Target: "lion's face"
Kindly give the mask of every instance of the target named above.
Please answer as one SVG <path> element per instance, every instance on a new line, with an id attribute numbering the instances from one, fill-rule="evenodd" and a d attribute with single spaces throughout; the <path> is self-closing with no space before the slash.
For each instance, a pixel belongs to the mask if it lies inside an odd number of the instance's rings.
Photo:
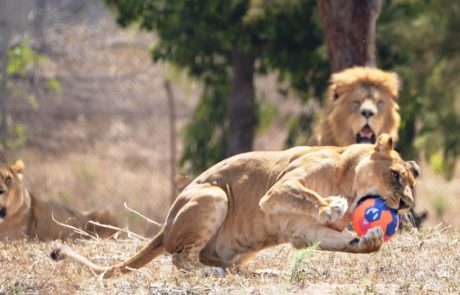
<path id="1" fill-rule="evenodd" d="M 373 68 L 361 67 L 354 67 L 332 75 L 329 88 L 325 113 L 321 122 L 316 131 L 316 140 L 315 145 L 328 145 L 345 146 L 357 143 L 374 143 L 379 135 L 386 133 L 391 135 L 393 139 L 397 140 L 397 133 L 400 121 L 398 110 L 397 98 L 399 90 L 399 81 L 396 74 Z"/>
<path id="2" fill-rule="evenodd" d="M 389 135 L 383 135 L 378 138 L 371 155 L 360 162 L 356 169 L 355 179 L 353 185 L 353 189 L 357 197 L 356 202 L 367 195 L 377 195 L 383 198 L 386 204 L 390 207 L 397 210 L 405 214 L 414 203 L 412 192 L 415 185 L 415 179 L 419 174 L 419 169 L 416 163 L 412 161 L 406 162 L 402 160 L 398 153 L 393 150 L 393 141 Z"/>
<path id="3" fill-rule="evenodd" d="M 3 165 L 0 169 L 0 223 L 3 223 L 8 216 L 12 216 L 20 207 L 23 200 L 22 197 L 22 172 L 24 165 L 22 161 L 18 160 L 11 166 Z"/>
<path id="4" fill-rule="evenodd" d="M 340 122 L 342 134 L 339 138 L 343 138 L 343 145 L 355 143 L 375 143 L 377 137 L 381 134 L 394 132 L 397 128 L 399 124 L 398 106 L 393 98 L 377 87 L 373 85 L 360 85 L 355 89 L 348 93 L 337 93 L 335 107 L 332 113 L 332 117 L 343 118 Z"/>

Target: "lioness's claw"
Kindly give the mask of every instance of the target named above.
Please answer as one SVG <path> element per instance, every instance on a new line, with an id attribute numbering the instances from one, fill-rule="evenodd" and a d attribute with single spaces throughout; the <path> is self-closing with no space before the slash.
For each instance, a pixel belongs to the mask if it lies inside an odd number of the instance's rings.
<path id="1" fill-rule="evenodd" d="M 376 227 L 369 230 L 368 231 L 363 237 L 361 237 L 359 242 L 361 247 L 365 249 L 369 252 L 371 252 L 378 251 L 382 245 L 384 241 L 384 234 L 383 230 L 379 227 Z"/>
<path id="2" fill-rule="evenodd" d="M 348 204 L 346 199 L 345 198 L 336 196 L 337 197 L 330 197 L 326 199 L 329 203 L 329 204 L 320 210 L 319 216 L 319 220 L 321 223 L 334 222 L 339 219 L 343 217 L 346 212 L 348 208 Z"/>

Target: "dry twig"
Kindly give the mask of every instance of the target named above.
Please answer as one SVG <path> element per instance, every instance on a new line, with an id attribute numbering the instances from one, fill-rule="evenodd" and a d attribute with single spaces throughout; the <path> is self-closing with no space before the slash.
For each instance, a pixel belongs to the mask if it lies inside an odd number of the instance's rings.
<path id="1" fill-rule="evenodd" d="M 137 234 L 133 232 L 126 228 L 121 228 L 110 225 L 104 224 L 91 220 L 90 220 L 87 222 L 98 226 L 112 229 L 127 233 L 128 235 L 132 235 L 138 238 L 146 241 L 151 240 L 143 236 Z"/>
<path id="2" fill-rule="evenodd" d="M 91 238 L 92 239 L 97 239 L 97 236 L 94 236 L 83 230 L 79 228 L 72 226 L 71 225 L 60 222 L 55 219 L 54 216 L 53 211 L 52 213 L 52 220 L 59 225 L 72 229 L 74 232 Z"/>
<path id="3" fill-rule="evenodd" d="M 137 215 L 141 217 L 147 221 L 158 226 L 159 227 L 163 227 L 163 224 L 160 223 L 153 220 L 149 218 L 137 211 L 129 207 L 128 207 L 126 202 L 124 202 L 124 207 L 128 210 Z"/>

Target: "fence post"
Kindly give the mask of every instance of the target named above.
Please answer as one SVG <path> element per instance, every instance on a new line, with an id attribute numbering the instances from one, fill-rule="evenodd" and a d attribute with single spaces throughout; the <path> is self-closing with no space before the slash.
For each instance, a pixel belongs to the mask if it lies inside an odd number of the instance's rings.
<path id="1" fill-rule="evenodd" d="M 9 95 L 7 91 L 7 77 L 8 55 L 8 50 L 10 35 L 10 29 L 8 21 L 8 15 L 7 3 L 8 1 L 4 0 L 0 0 L 0 147 L 2 159 L 4 156 L 4 151 L 6 147 L 8 136 L 7 118 L 8 110 Z"/>
<path id="2" fill-rule="evenodd" d="M 171 204 L 173 203 L 176 197 L 177 192 L 176 177 L 176 154 L 177 150 L 176 141 L 176 130 L 175 126 L 176 116 L 175 100 L 173 94 L 170 80 L 166 79 L 164 81 L 164 86 L 168 102 L 169 118 L 169 127 L 170 159 L 170 176 L 171 194 L 170 196 Z"/>

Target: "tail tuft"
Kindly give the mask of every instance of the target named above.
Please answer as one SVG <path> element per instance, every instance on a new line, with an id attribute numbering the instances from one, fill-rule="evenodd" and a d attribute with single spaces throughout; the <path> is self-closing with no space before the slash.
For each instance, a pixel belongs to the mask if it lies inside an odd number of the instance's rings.
<path id="1" fill-rule="evenodd" d="M 51 251 L 50 256 L 50 258 L 56 261 L 59 261 L 65 259 L 65 255 L 62 250 L 63 250 L 63 246 L 61 245 L 56 247 Z"/>

